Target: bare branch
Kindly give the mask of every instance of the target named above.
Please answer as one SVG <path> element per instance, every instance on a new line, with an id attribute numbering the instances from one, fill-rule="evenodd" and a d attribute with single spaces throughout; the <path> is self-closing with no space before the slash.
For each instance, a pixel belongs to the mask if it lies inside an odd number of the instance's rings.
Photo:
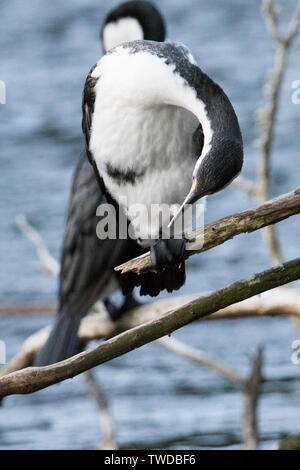
<path id="1" fill-rule="evenodd" d="M 99 419 L 102 438 L 102 441 L 99 447 L 99 450 L 116 450 L 117 448 L 113 424 L 110 412 L 108 403 L 105 395 L 94 375 L 92 371 L 90 370 L 84 373 L 85 380 L 89 393 L 95 400 L 99 409 Z"/>
<path id="2" fill-rule="evenodd" d="M 255 275 L 249 278 L 235 283 L 227 287 L 201 297 L 177 309 L 166 314 L 159 318 L 120 334 L 111 339 L 106 341 L 94 349 L 83 352 L 64 361 L 50 366 L 38 368 L 29 368 L 9 374 L 0 378 L 0 398 L 14 394 L 24 394 L 34 392 L 77 375 L 96 366 L 104 363 L 164 336 L 168 335 L 187 324 L 206 317 L 223 308 L 266 291 L 294 281 L 300 278 L 300 259 L 296 259 L 281 266 Z"/>
<path id="3" fill-rule="evenodd" d="M 268 31 L 269 31 L 275 42 L 279 43 L 283 43 L 283 39 L 280 34 L 278 26 L 278 14 L 279 12 L 277 8 L 271 0 L 262 0 L 262 13 L 265 19 Z"/>
<path id="4" fill-rule="evenodd" d="M 300 0 L 297 1 L 297 6 L 293 17 L 290 23 L 288 32 L 287 41 L 288 47 L 291 44 L 299 32 L 300 28 Z"/>
<path id="5" fill-rule="evenodd" d="M 243 440 L 246 450 L 257 450 L 259 441 L 258 436 L 257 414 L 257 410 L 260 393 L 260 389 L 262 380 L 263 352 L 260 348 L 257 355 L 253 360 L 251 377 L 247 380 L 244 392 L 244 403 L 243 424 L 242 428 Z"/>
<path id="6" fill-rule="evenodd" d="M 257 201 L 262 204 L 268 199 L 269 195 L 270 165 L 271 154 L 274 137 L 275 122 L 278 111 L 279 96 L 285 68 L 287 48 L 283 43 L 277 43 L 276 50 L 276 59 L 273 71 L 269 78 L 268 85 L 269 104 L 264 113 L 264 119 L 261 123 L 262 127 L 262 134 L 259 140 L 261 156 L 257 177 Z M 270 226 L 265 230 L 265 234 L 270 250 L 272 264 L 275 265 L 282 263 L 282 256 L 274 226 Z"/>
<path id="7" fill-rule="evenodd" d="M 131 310 L 118 322 L 112 322 L 105 313 L 89 315 L 82 320 L 79 331 L 79 341 L 82 348 L 91 341 L 105 339 L 119 334 L 120 330 L 124 331 L 160 317 L 165 312 L 176 309 L 198 298 L 200 295 L 190 295 L 192 296 L 171 297 L 152 303 L 142 305 Z M 263 316 L 290 316 L 296 320 L 300 320 L 300 289 L 281 287 L 232 305 L 215 313 L 211 316 L 202 319 L 211 321 L 229 319 L 257 318 Z M 12 372 L 28 367 L 32 365 L 36 354 L 44 344 L 50 331 L 50 327 L 41 330 L 35 333 L 26 340 L 19 354 L 15 356 L 5 368 L 0 371 L 0 377 Z M 163 342 L 162 346 L 167 347 Z"/>
<path id="8" fill-rule="evenodd" d="M 295 191 L 268 202 L 254 209 L 246 211 L 223 218 L 218 221 L 204 226 L 196 230 L 187 236 L 189 241 L 187 245 L 186 258 L 192 255 L 206 251 L 227 241 L 242 233 L 252 232 L 285 219 L 293 215 L 300 213 L 300 188 Z M 150 253 L 147 253 L 116 268 L 115 269 L 123 274 L 133 272 L 140 274 L 154 269 L 151 262 Z"/>
<path id="9" fill-rule="evenodd" d="M 36 253 L 41 265 L 41 270 L 52 277 L 57 278 L 60 272 L 60 265 L 50 252 L 45 241 L 41 235 L 30 223 L 24 215 L 19 215 L 15 217 L 15 222 L 19 229 L 25 236 L 36 248 Z M 0 308 L 0 315 L 14 314 L 17 308 L 9 306 L 10 307 Z M 40 314 L 41 312 L 37 306 L 31 306 L 29 307 L 24 307 L 24 315 L 32 309 L 31 314 Z M 103 307 L 103 302 L 99 301 L 93 306 L 92 311 L 97 312 L 102 311 Z M 49 309 L 45 313 L 53 312 L 57 307 L 53 304 L 49 304 Z"/>
<path id="10" fill-rule="evenodd" d="M 155 342 L 157 344 L 163 347 L 171 352 L 192 362 L 201 367 L 209 369 L 213 371 L 230 382 L 232 382 L 240 386 L 245 386 L 246 382 L 242 376 L 222 362 L 216 359 L 211 357 L 205 352 L 191 347 L 175 339 L 167 337 L 163 337 Z"/>
<path id="11" fill-rule="evenodd" d="M 281 88 L 286 66 L 286 61 L 288 53 L 293 41 L 298 33 L 300 28 L 300 0 L 297 0 L 297 7 L 290 23 L 286 37 L 282 36 L 279 29 L 278 20 L 280 9 L 272 0 L 262 0 L 262 13 L 266 23 L 267 28 L 274 42 L 275 54 L 273 70 L 269 73 L 265 83 L 265 93 L 268 103 L 266 107 L 258 111 L 258 121 L 262 129 L 261 135 L 257 141 L 261 156 L 257 174 L 257 181 L 253 183 L 244 178 L 239 178 L 235 181 L 235 185 L 249 195 L 255 196 L 258 203 L 262 204 L 269 199 L 269 190 L 272 144 L 273 146 L 276 119 L 278 112 L 278 105 Z M 283 260 L 282 256 L 276 228 L 273 224 L 264 229 L 263 234 L 269 248 L 271 261 L 273 266 L 280 264 Z"/>
<path id="12" fill-rule="evenodd" d="M 265 87 L 268 100 L 268 104 L 261 114 L 261 118 L 260 122 L 262 129 L 262 134 L 258 141 L 261 154 L 260 164 L 257 175 L 257 201 L 260 203 L 266 202 L 269 197 L 270 169 L 271 153 L 274 139 L 274 134 L 276 119 L 278 112 L 279 98 L 286 66 L 287 56 L 293 41 L 299 31 L 300 25 L 300 0 L 297 1 L 297 7 L 288 29 L 288 33 L 286 37 L 281 36 L 278 25 L 278 13 L 277 8 L 272 0 L 262 0 L 262 10 L 268 30 L 273 38 L 275 47 L 275 59 L 274 66 L 266 81 Z M 264 230 L 265 238 L 269 246 L 272 265 L 276 265 L 281 263 L 283 259 L 275 227 L 269 226 Z"/>
<path id="13" fill-rule="evenodd" d="M 28 221 L 24 215 L 20 214 L 15 217 L 15 222 L 19 229 L 33 244 L 36 248 L 38 257 L 41 261 L 42 268 L 47 274 L 53 277 L 57 277 L 59 273 L 60 267 L 58 262 L 51 255 L 45 242 L 41 236 L 33 227 Z"/>

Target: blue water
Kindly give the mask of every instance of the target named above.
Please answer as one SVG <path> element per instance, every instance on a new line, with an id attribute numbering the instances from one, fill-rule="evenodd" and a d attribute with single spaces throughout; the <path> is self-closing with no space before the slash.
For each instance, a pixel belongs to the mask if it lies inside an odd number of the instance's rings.
<path id="1" fill-rule="evenodd" d="M 15 227 L 14 217 L 23 212 L 43 236 L 54 256 L 59 257 L 66 209 L 73 169 L 83 145 L 81 133 L 81 94 L 85 78 L 90 68 L 103 53 L 99 40 L 100 25 L 107 10 L 119 2 L 104 0 L 31 1 L 12 0 L 0 3 L 1 30 L 0 35 L 0 77 L 7 85 L 7 105 L 0 105 L 0 139 L 1 177 L 0 181 L 1 219 L 0 241 L 1 253 L 0 305 L 53 301 L 56 295 L 56 281 L 42 275 L 37 269 L 35 250 Z M 151 345 L 100 367 L 97 372 L 109 398 L 116 425 L 118 443 L 123 448 L 198 448 L 216 446 L 237 448 L 240 444 L 241 396 L 232 386 L 214 375 Z M 258 154 L 252 143 L 258 135 L 254 117 L 256 109 L 262 102 L 262 88 L 265 75 L 272 62 L 272 46 L 260 15 L 258 0 L 200 2 L 196 0 L 174 1 L 162 0 L 158 3 L 167 20 L 169 38 L 183 42 L 190 47 L 202 69 L 223 86 L 233 103 L 239 118 L 245 142 L 245 163 L 243 174 L 250 178 L 255 176 Z M 300 432 L 299 394 L 300 369 L 290 363 L 291 343 L 296 334 L 289 322 L 283 319 L 262 319 L 233 322 L 214 322 L 186 328 L 176 336 L 224 360 L 245 374 L 249 369 L 249 356 L 259 344 L 266 344 L 265 384 L 260 409 L 262 447 L 270 448 L 285 433 Z M 87 398 L 81 377 L 30 396 L 12 397 L 6 400 L 0 412 L 0 448 L 94 448 L 99 441 L 98 418 L 94 404 Z M 259 233 L 239 237 L 190 261 L 187 283 L 180 293 L 199 293 L 221 287 L 269 266 L 268 254 Z M 299 132 L 300 106 L 292 104 L 292 81 L 300 79 L 299 56 L 300 37 L 298 38 L 290 56 L 282 93 L 273 156 L 272 195 L 278 195 L 299 186 L 300 165 L 299 152 Z M 8 359 L 16 353 L 25 337 L 52 320 L 48 318 L 1 318 L 0 338 L 6 342 Z M 208 199 L 206 222 L 253 206 L 253 201 L 232 186 Z M 285 260 L 299 256 L 299 219 L 295 217 L 280 224 L 279 231 Z M 287 0 L 282 20 L 285 25 L 293 0 Z"/>

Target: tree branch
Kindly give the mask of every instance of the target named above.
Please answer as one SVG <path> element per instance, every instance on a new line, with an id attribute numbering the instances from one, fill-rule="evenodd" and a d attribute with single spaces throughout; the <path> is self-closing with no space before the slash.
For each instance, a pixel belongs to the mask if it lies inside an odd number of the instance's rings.
<path id="1" fill-rule="evenodd" d="M 286 62 L 288 54 L 294 40 L 300 29 L 300 0 L 297 0 L 297 7 L 288 27 L 288 31 L 285 37 L 280 33 L 278 22 L 279 9 L 272 0 L 262 0 L 262 14 L 265 20 L 267 28 L 273 40 L 275 50 L 273 68 L 266 78 L 265 85 L 265 93 L 268 103 L 264 108 L 257 110 L 258 120 L 261 127 L 261 135 L 257 141 L 260 152 L 260 157 L 257 175 L 256 182 L 252 182 L 242 177 L 237 179 L 235 184 L 247 194 L 254 196 L 260 205 L 269 199 L 269 193 L 271 162 L 271 155 L 275 129 L 276 119 L 278 112 L 279 97 L 286 67 Z M 269 247 L 271 262 L 273 266 L 280 264 L 283 259 L 275 225 L 269 225 L 263 232 L 264 237 Z"/>
<path id="2" fill-rule="evenodd" d="M 278 26 L 278 13 L 279 13 L 277 5 L 274 4 L 272 0 L 262 0 L 261 9 L 262 9 L 262 13 L 265 19 L 266 25 L 269 32 L 275 42 L 282 43 L 283 39 L 280 34 Z"/>
<path id="3" fill-rule="evenodd" d="M 281 88 L 286 67 L 286 61 L 291 45 L 299 30 L 300 24 L 300 0 L 298 0 L 295 13 L 290 23 L 287 36 L 283 37 L 280 33 L 278 25 L 278 13 L 274 4 L 271 0 L 262 0 L 262 9 L 265 19 L 267 27 L 274 41 L 275 51 L 275 59 L 273 69 L 269 75 L 265 83 L 266 95 L 269 102 L 267 106 L 259 112 L 259 122 L 262 128 L 262 134 L 258 141 L 261 155 L 260 164 L 257 174 L 257 189 L 256 193 L 258 203 L 262 203 L 268 200 L 269 196 L 271 156 L 272 147 L 274 140 L 274 135 L 276 119 L 278 113 L 279 99 Z M 275 226 L 268 226 L 263 233 L 269 246 L 272 265 L 280 264 L 283 260 Z"/>
<path id="4" fill-rule="evenodd" d="M 246 386 L 247 381 L 238 373 L 234 370 L 229 367 L 224 363 L 216 359 L 211 357 L 205 352 L 189 346 L 181 342 L 176 339 L 167 337 L 159 338 L 155 343 L 163 347 L 169 351 L 192 362 L 201 367 L 209 369 L 215 372 L 222 377 L 230 382 L 242 387 Z"/>
<path id="5" fill-rule="evenodd" d="M 25 394 L 34 392 L 77 375 L 87 370 L 111 360 L 166 335 L 167 335 L 192 322 L 210 315 L 217 311 L 230 305 L 271 289 L 291 282 L 300 278 L 300 259 L 296 259 L 276 268 L 258 274 L 206 295 L 164 315 L 159 318 L 120 334 L 91 350 L 86 351 L 64 361 L 50 366 L 38 368 L 29 368 L 0 377 L 0 398 L 14 394 Z"/>
<path id="6" fill-rule="evenodd" d="M 246 450 L 257 450 L 259 441 L 258 436 L 257 414 L 257 410 L 260 393 L 262 378 L 263 352 L 263 348 L 260 348 L 256 357 L 253 358 L 252 365 L 252 372 L 250 378 L 246 382 L 244 390 L 244 404 L 243 423 L 242 430 L 243 440 Z"/>
<path id="7" fill-rule="evenodd" d="M 276 223 L 296 214 L 300 214 L 300 187 L 296 191 L 282 196 L 278 198 L 263 204 L 255 209 L 249 210 L 229 216 L 207 225 L 196 230 L 188 235 L 187 250 L 185 254 L 186 258 L 197 253 L 200 253 L 222 244 L 228 240 L 242 233 L 251 232 L 261 229 L 263 227 Z M 151 262 L 150 252 L 143 255 L 115 268 L 116 271 L 120 271 L 122 275 L 132 272 L 140 274 L 154 269 Z"/>
<path id="8" fill-rule="evenodd" d="M 198 295 L 182 296 L 171 297 L 151 303 L 142 305 L 131 310 L 118 322 L 112 322 L 104 312 L 87 316 L 81 321 L 79 332 L 79 342 L 82 348 L 91 341 L 107 339 L 129 329 L 158 318 L 166 312 L 172 310 L 176 309 L 198 298 L 199 294 Z M 258 318 L 264 316 L 274 317 L 275 316 L 289 316 L 300 320 L 300 289 L 283 287 L 280 287 L 229 306 L 202 320 L 220 320 L 254 318 Z M 40 330 L 27 338 L 23 345 L 21 350 L 9 363 L 6 367 L 0 370 L 0 377 L 24 368 L 31 366 L 37 353 L 44 344 L 48 337 L 50 330 L 50 326 Z M 169 350 L 169 345 L 159 339 L 159 344 Z M 192 360 L 192 354 L 189 358 L 184 354 L 182 355 L 188 359 Z M 180 355 L 181 350 L 177 350 L 176 354 Z M 203 363 L 203 366 L 208 367 L 208 365 Z"/>
<path id="9" fill-rule="evenodd" d="M 93 397 L 99 409 L 99 419 L 102 438 L 102 441 L 98 448 L 101 450 L 116 450 L 117 448 L 113 424 L 110 412 L 108 403 L 106 397 L 104 393 L 91 370 L 89 370 L 84 373 L 85 380 L 89 394 Z"/>
<path id="10" fill-rule="evenodd" d="M 286 40 L 289 46 L 299 32 L 300 28 L 300 0 L 297 0 L 297 6 L 293 17 L 291 21 L 289 26 L 288 33 Z"/>
<path id="11" fill-rule="evenodd" d="M 20 231 L 25 237 L 29 239 L 36 248 L 37 254 L 41 262 L 41 267 L 44 272 L 48 275 L 53 277 L 57 277 L 59 273 L 60 269 L 60 265 L 50 253 L 48 248 L 45 242 L 42 237 L 33 226 L 29 223 L 27 219 L 23 214 L 20 214 L 15 217 L 15 222 Z"/>

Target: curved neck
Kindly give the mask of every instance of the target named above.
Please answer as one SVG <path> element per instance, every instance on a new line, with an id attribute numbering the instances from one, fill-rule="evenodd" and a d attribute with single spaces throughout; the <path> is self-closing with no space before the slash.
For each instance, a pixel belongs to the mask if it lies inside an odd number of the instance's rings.
<path id="1" fill-rule="evenodd" d="M 198 119 L 203 129 L 204 139 L 204 146 L 199 160 L 203 159 L 208 152 L 213 152 L 214 147 L 221 141 L 231 141 L 242 145 L 242 135 L 236 114 L 228 97 L 219 85 L 218 85 L 196 66 L 191 66 L 189 74 L 184 70 L 177 70 L 188 84 L 194 91 L 194 100 L 186 103 L 190 111 L 194 113 Z"/>
<path id="2" fill-rule="evenodd" d="M 161 43 L 146 41 L 134 41 L 114 50 L 101 60 L 101 68 L 111 70 L 107 77 L 107 87 L 112 88 L 111 73 L 113 74 L 116 92 L 120 103 L 129 103 L 133 106 L 148 108 L 152 106 L 165 104 L 177 106 L 185 109 L 194 114 L 202 126 L 204 137 L 204 143 L 201 155 L 201 159 L 218 144 L 222 141 L 232 141 L 242 145 L 242 138 L 237 116 L 228 98 L 222 89 L 193 63 L 186 50 L 180 45 L 172 43 Z M 105 73 L 100 80 L 102 88 L 105 82 Z"/>

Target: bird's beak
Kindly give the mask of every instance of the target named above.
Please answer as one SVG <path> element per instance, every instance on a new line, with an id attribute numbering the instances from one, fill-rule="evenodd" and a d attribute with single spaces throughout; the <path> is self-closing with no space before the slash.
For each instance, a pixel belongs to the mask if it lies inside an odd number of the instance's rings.
<path id="1" fill-rule="evenodd" d="M 175 221 L 183 211 L 184 210 L 186 206 L 190 205 L 196 202 L 201 196 L 198 196 L 196 190 L 197 184 L 197 180 L 195 179 L 192 185 L 191 189 L 183 203 L 179 209 L 170 222 L 168 226 L 169 229 L 172 225 L 173 225 Z"/>

